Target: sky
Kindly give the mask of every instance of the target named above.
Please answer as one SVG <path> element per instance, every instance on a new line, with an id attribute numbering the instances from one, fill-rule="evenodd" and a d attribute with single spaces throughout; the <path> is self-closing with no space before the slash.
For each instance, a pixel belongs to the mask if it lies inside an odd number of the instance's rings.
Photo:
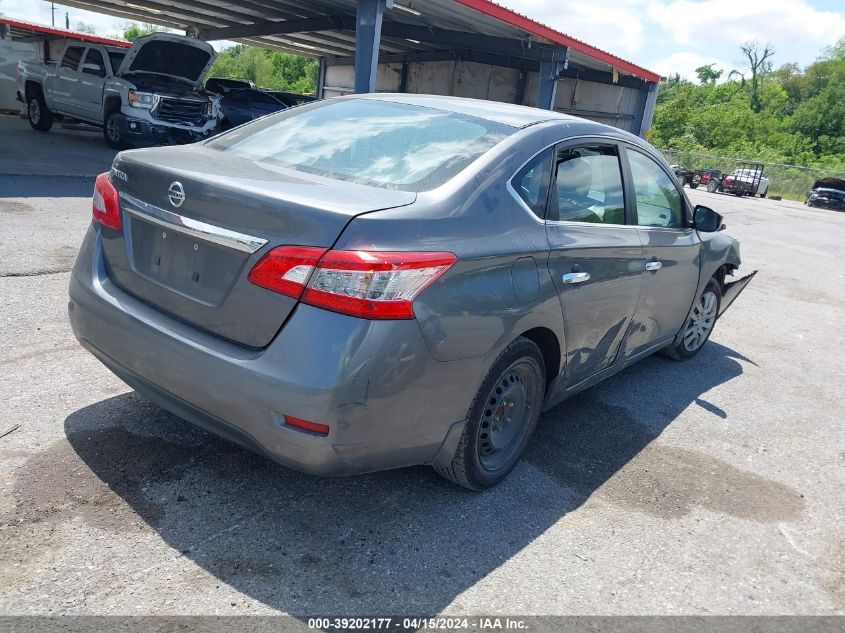
<path id="1" fill-rule="evenodd" d="M 742 56 L 738 47 L 744 42 L 755 39 L 764 44 L 770 43 L 776 52 L 773 61 L 775 66 L 790 62 L 805 66 L 813 62 L 822 48 L 845 36 L 845 0 L 678 0 L 671 2 L 642 0 L 498 0 L 504 5 L 563 32 L 665 76 L 676 73 L 695 80 L 695 68 L 710 63 L 725 71 L 724 76 L 734 69 L 742 70 Z M 89 12 L 57 4 L 56 25 L 64 26 L 65 12 L 69 12 L 71 28 L 77 28 L 80 22 L 93 26 L 101 36 L 119 36 L 127 20 Z M 0 11 L 9 17 L 47 24 L 51 24 L 50 3 L 42 0 L 0 0 Z"/>

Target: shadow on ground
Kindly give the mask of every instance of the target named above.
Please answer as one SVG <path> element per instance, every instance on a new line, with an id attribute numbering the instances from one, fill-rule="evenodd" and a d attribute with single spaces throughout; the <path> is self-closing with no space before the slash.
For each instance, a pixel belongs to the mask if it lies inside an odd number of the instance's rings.
<path id="1" fill-rule="evenodd" d="M 523 463 L 503 485 L 482 495 L 463 491 L 422 467 L 348 478 L 319 479 L 288 470 L 177 419 L 132 394 L 116 396 L 75 412 L 65 421 L 66 440 L 34 456 L 17 471 L 16 495 L 30 499 L 19 515 L 0 519 L 18 521 L 17 538 L 25 538 L 27 522 L 82 520 L 116 534 L 136 532 L 138 515 L 166 542 L 225 583 L 270 606 L 299 616 L 333 613 L 439 612 L 460 594 L 505 562 L 594 494 L 637 512 L 673 518 L 700 507 L 759 521 L 785 520 L 801 511 L 801 500 L 796 492 L 698 452 L 651 444 L 661 431 L 707 391 L 742 374 L 738 354 L 711 341 L 693 362 L 679 363 L 652 357 L 596 388 L 574 398 L 545 415 Z M 655 384 L 665 388 L 661 399 L 638 397 L 638 392 Z M 731 424 L 730 411 L 718 410 L 712 423 Z M 605 404 L 626 397 L 629 407 Z"/>

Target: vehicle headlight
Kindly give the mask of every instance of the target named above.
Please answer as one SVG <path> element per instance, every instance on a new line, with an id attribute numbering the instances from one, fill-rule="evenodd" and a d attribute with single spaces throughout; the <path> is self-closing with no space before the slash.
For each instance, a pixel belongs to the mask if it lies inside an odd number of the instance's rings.
<path id="1" fill-rule="evenodd" d="M 129 105 L 133 107 L 147 109 L 152 109 L 155 104 L 156 98 L 154 94 L 130 90 L 128 93 L 128 97 Z"/>

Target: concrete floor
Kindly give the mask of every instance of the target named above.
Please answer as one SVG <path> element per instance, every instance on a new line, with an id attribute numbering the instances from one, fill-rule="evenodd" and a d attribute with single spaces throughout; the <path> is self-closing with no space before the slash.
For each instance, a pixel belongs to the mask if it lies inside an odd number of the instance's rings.
<path id="1" fill-rule="evenodd" d="M 43 135 L 0 122 L 0 207 L 0 432 L 21 425 L 0 440 L 0 614 L 381 614 L 385 613 L 544 614 L 842 614 L 845 610 L 845 544 L 842 537 L 845 446 L 845 268 L 845 215 L 789 204 L 691 191 L 691 198 L 725 213 L 728 231 L 742 239 L 744 270 L 761 269 L 758 276 L 718 325 L 713 338 L 695 359 L 684 364 L 653 356 L 546 414 L 522 464 L 504 484 L 482 495 L 461 491 L 423 467 L 343 479 L 318 479 L 287 470 L 206 433 L 142 401 L 74 342 L 66 318 L 68 269 L 89 220 L 92 179 L 68 177 L 102 172 L 108 154 L 99 135 L 58 131 Z M 71 168 L 64 164 L 69 151 L 80 157 Z"/>

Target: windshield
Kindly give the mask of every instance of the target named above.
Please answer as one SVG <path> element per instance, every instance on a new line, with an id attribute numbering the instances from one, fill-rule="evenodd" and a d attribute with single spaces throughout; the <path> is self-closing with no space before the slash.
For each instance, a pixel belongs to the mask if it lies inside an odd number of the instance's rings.
<path id="1" fill-rule="evenodd" d="M 514 131 L 513 127 L 483 119 L 426 107 L 369 99 L 350 99 L 318 102 L 267 117 L 219 136 L 208 142 L 208 146 L 252 160 L 265 162 L 332 178 L 415 192 L 432 189 L 446 182 Z"/>

